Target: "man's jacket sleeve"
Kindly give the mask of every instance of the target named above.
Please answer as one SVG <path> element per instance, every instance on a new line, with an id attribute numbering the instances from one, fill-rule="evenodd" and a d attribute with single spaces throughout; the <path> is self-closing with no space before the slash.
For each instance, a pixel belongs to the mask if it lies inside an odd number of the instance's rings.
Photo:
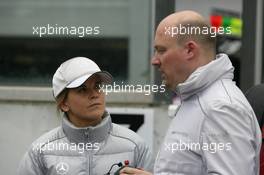
<path id="1" fill-rule="evenodd" d="M 152 156 L 151 152 L 149 148 L 146 143 L 142 141 L 142 142 L 139 143 L 137 147 L 137 152 L 139 152 L 135 155 L 137 155 L 137 162 L 136 160 L 137 164 L 137 168 L 142 168 L 147 171 L 151 171 L 151 172 L 153 171 Z"/>
<path id="2" fill-rule="evenodd" d="M 257 175 L 259 170 L 259 150 L 261 142 L 260 131 L 256 122 L 254 113 L 247 109 L 242 109 L 238 107 L 234 104 L 220 104 L 215 103 L 212 108 L 206 110 L 206 119 L 204 120 L 204 124 L 201 135 L 201 142 L 203 145 L 202 153 L 203 151 L 203 160 L 205 163 L 207 171 L 207 174 L 214 175 L 212 174 L 245 175 Z"/>

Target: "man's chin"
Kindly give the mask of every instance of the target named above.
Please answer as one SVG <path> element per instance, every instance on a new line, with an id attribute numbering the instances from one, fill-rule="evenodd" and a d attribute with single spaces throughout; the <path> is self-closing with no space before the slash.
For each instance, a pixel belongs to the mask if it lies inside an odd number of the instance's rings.
<path id="1" fill-rule="evenodd" d="M 168 86 L 167 85 L 167 81 L 163 79 L 162 81 L 162 85 Z"/>
<path id="2" fill-rule="evenodd" d="M 174 91 L 175 89 L 174 85 L 173 85 L 169 83 L 167 82 L 169 81 L 163 80 L 162 81 L 162 85 L 165 85 L 166 88 L 170 90 Z"/>

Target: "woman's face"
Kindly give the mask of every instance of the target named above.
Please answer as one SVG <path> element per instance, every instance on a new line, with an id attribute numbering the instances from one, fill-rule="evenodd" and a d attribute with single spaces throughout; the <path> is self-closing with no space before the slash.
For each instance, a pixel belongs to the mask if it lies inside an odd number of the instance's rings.
<path id="1" fill-rule="evenodd" d="M 65 113 L 66 111 L 70 121 L 76 126 L 81 127 L 90 126 L 94 126 L 98 124 L 102 119 L 105 109 L 105 95 L 102 91 L 98 91 L 100 90 L 101 80 L 99 76 L 95 75 L 96 76 L 92 76 L 88 79 L 79 87 L 71 89 L 69 89 L 67 96 L 64 100 L 61 105 L 61 108 Z"/>

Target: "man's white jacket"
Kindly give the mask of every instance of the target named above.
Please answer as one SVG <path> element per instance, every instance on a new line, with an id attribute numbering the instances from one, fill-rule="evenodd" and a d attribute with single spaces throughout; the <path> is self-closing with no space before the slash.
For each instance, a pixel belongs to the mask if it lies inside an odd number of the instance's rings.
<path id="1" fill-rule="evenodd" d="M 258 175 L 259 169 L 259 154 L 261 142 L 261 134 L 256 117 L 251 107 L 241 91 L 232 80 L 234 69 L 227 55 L 223 54 L 219 54 L 216 58 L 208 64 L 199 68 L 191 74 L 185 82 L 178 85 L 176 89 L 176 93 L 180 100 L 179 106 L 168 130 L 163 144 L 156 159 L 154 172 L 158 175 L 217 175 Z"/>

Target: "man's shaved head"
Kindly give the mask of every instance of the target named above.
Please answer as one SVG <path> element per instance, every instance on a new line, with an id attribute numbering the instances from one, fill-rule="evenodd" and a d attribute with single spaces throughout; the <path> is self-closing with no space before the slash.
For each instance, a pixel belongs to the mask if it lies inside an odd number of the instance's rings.
<path id="1" fill-rule="evenodd" d="M 188 21 L 194 20 L 196 21 L 200 20 L 198 21 L 203 21 L 205 22 L 204 18 L 199 14 L 198 13 L 193 11 L 185 10 L 186 11 L 182 11 L 174 13 L 168 16 L 162 20 L 160 24 L 165 23 L 163 22 L 168 22 L 168 24 L 175 25 L 176 25 L 183 22 Z"/>
<path id="2" fill-rule="evenodd" d="M 215 58 L 216 47 L 215 44 L 215 37 L 211 36 L 210 26 L 209 26 L 204 18 L 199 14 L 193 11 L 183 11 L 171 14 L 161 21 L 156 31 L 154 43 L 155 52 L 152 61 L 152 65 L 156 66 L 160 71 L 163 82 L 167 87 L 171 89 L 175 89 L 177 85 L 185 81 L 197 68 L 207 64 Z M 185 30 L 190 28 L 195 30 L 190 32 L 181 30 Z M 203 31 L 206 29 L 207 33 Z"/>
<path id="3" fill-rule="evenodd" d="M 212 36 L 211 33 L 210 26 L 206 20 L 199 14 L 197 12 L 186 10 L 187 11 L 182 11 L 171 14 L 161 21 L 157 29 L 158 34 L 159 33 L 161 32 L 166 33 L 165 29 L 168 29 L 169 26 L 172 35 L 172 28 L 174 28 L 174 32 L 178 29 L 178 34 L 174 35 L 175 36 L 170 35 L 170 37 L 172 37 L 176 38 L 177 42 L 181 44 L 186 41 L 188 40 L 192 40 L 196 42 L 201 44 L 206 50 L 209 49 L 215 52 L 216 41 L 215 36 Z M 179 34 L 180 30 L 185 34 Z M 183 28 L 185 28 L 185 31 L 183 31 Z M 205 32 L 207 31 L 208 33 Z"/>

